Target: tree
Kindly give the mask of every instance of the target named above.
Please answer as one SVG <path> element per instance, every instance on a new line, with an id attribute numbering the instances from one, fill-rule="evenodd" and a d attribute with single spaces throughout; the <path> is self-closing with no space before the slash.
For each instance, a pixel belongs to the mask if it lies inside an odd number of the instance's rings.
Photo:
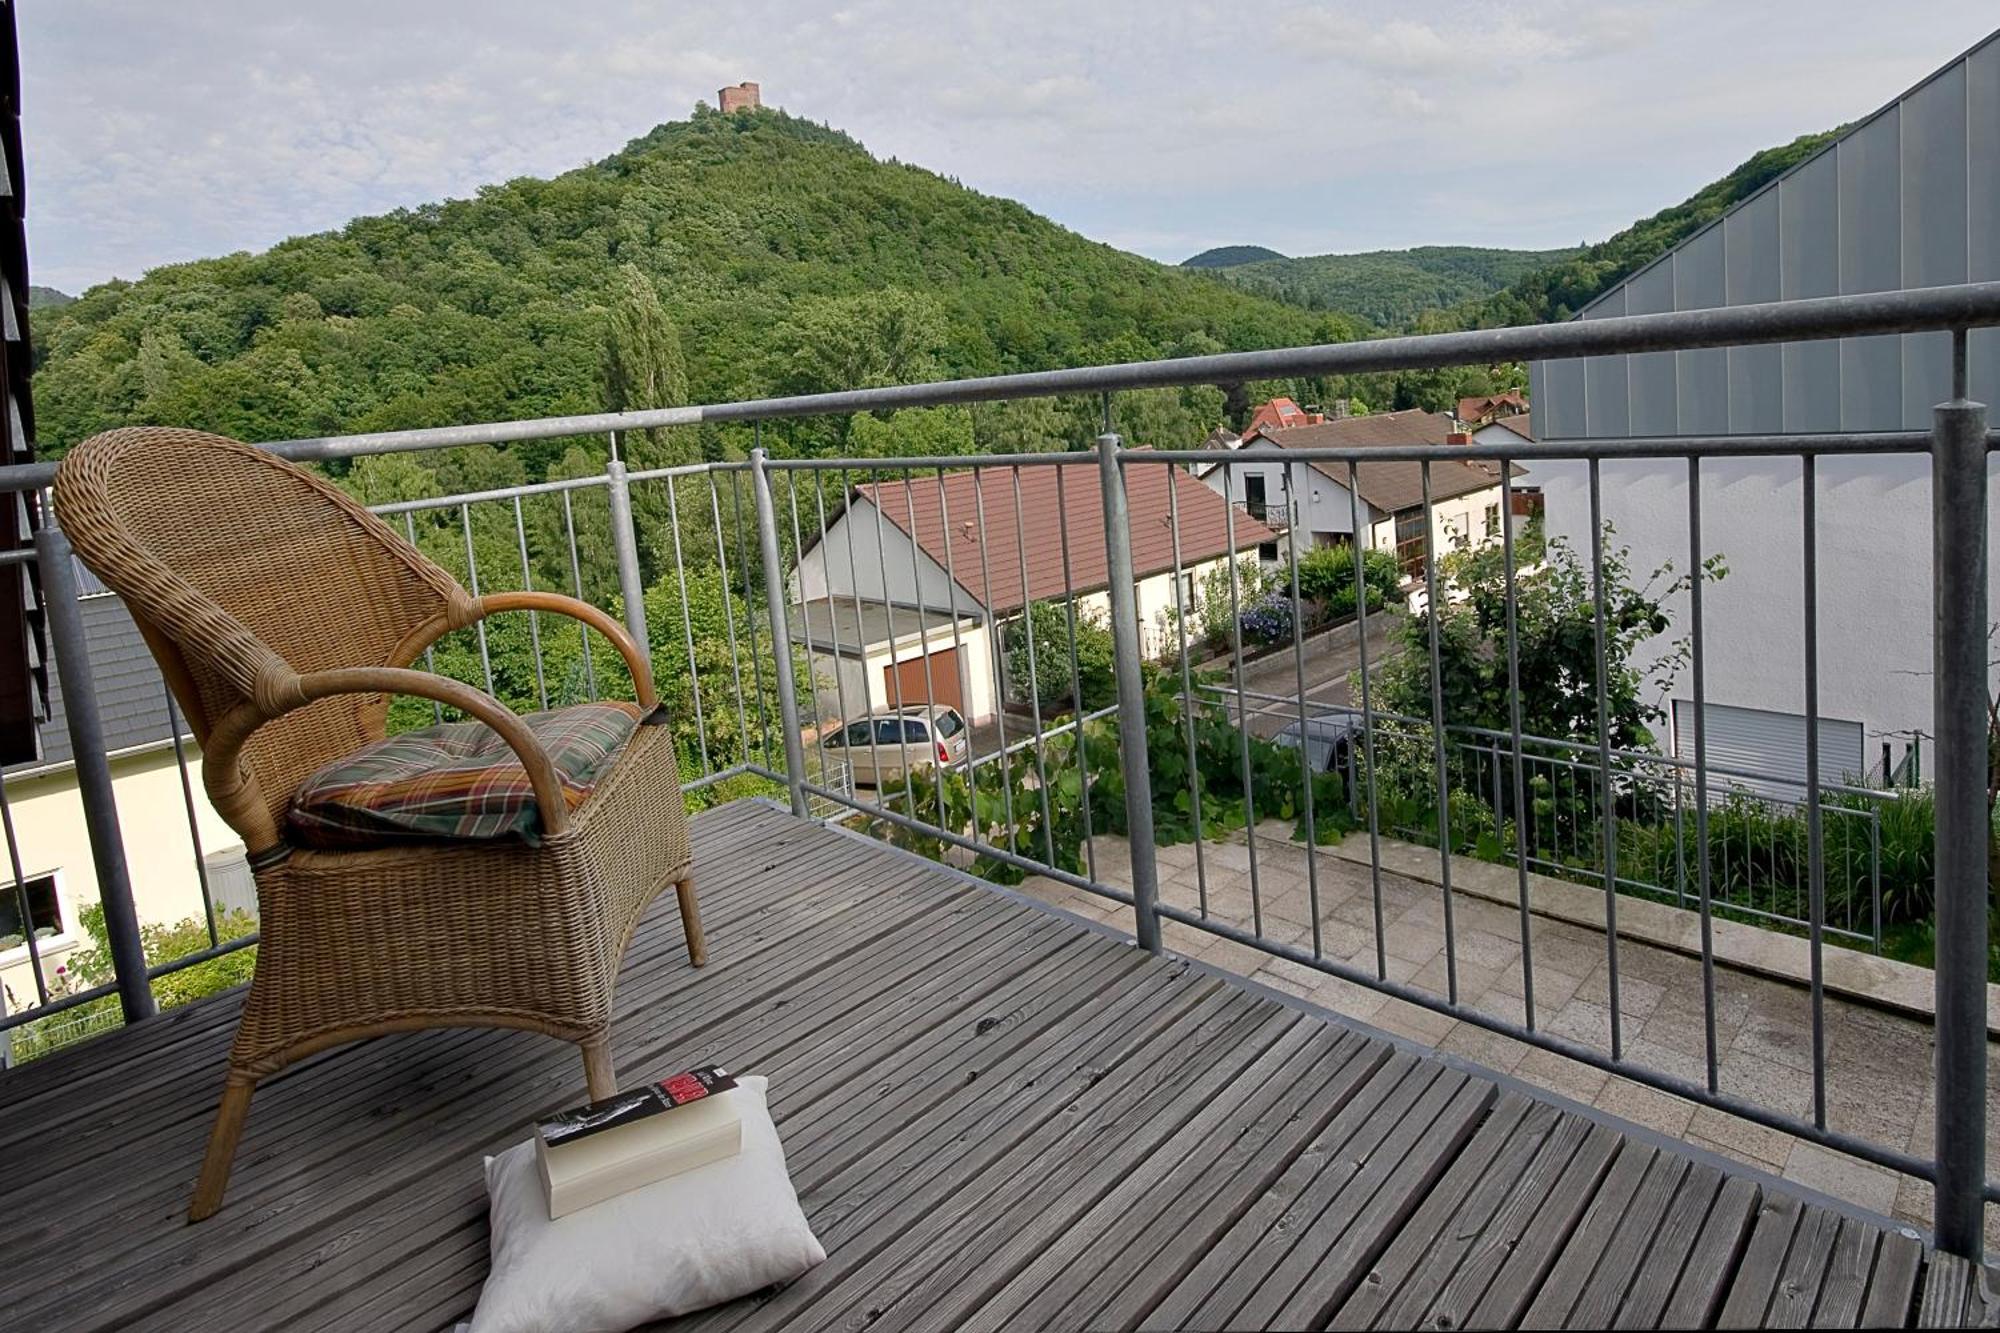
<path id="1" fill-rule="evenodd" d="M 654 284 L 635 264 L 625 263 L 617 272 L 617 292 L 606 314 L 601 365 L 604 405 L 609 412 L 628 412 L 684 405 L 688 400 L 688 376 L 679 333 L 663 307 Z M 627 443 L 633 463 L 646 467 L 667 465 L 668 432 L 661 428 L 641 432 Z"/>
<path id="2" fill-rule="evenodd" d="M 780 393 L 806 394 L 891 385 L 935 377 L 948 332 L 938 300 L 925 293 L 891 287 L 850 296 L 824 297 L 801 302 L 789 319 L 772 331 L 771 379 Z"/>
<path id="3" fill-rule="evenodd" d="M 1075 611 L 1076 627 L 1073 662 L 1068 610 L 1061 601 L 1045 600 L 1031 603 L 1026 616 L 1009 621 L 1002 629 L 1008 676 L 1015 697 L 1027 700 L 1031 678 L 1041 708 L 1074 707 L 1076 694 L 1081 693 L 1081 707 L 1087 711 L 1106 707 L 1116 701 L 1112 635 L 1103 612 L 1082 606 Z M 1029 650 L 1030 629 L 1033 640 L 1032 655 Z"/>

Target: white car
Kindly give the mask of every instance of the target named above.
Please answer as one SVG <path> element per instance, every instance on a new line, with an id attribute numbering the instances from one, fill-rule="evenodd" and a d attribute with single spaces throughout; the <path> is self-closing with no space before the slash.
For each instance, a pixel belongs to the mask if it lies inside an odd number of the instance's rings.
<path id="1" fill-rule="evenodd" d="M 911 770 L 929 766 L 963 764 L 968 752 L 968 726 L 957 710 L 940 704 L 879 711 L 835 729 L 825 739 L 826 754 L 847 764 L 854 785 L 878 788 L 897 785 Z"/>

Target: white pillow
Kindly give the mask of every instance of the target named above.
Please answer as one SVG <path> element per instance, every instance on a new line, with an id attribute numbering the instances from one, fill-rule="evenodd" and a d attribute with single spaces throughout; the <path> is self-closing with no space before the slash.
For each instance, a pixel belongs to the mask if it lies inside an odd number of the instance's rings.
<path id="1" fill-rule="evenodd" d="M 620 1195 L 552 1222 L 530 1140 L 484 1160 L 491 1214 L 491 1268 L 471 1323 L 473 1333 L 534 1333 L 554 1329 L 602 1330 L 608 1333 L 714 1305 L 797 1277 L 826 1258 L 797 1201 L 767 1105 L 767 1078 L 744 1075 L 727 1095 L 741 1103 L 743 1136 L 741 1153 Z"/>

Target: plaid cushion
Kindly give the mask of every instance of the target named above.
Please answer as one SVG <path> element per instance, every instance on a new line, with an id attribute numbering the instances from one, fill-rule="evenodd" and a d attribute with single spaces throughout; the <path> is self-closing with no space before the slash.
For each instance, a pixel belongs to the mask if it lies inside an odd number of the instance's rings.
<path id="1" fill-rule="evenodd" d="M 295 793 L 286 821 L 294 842 L 304 846 L 340 850 L 411 840 L 490 839 L 516 834 L 532 844 L 539 840 L 541 819 L 526 771 L 504 739 L 481 722 L 469 721 L 435 726 L 378 741 L 313 773 Z M 632 734 L 641 716 L 636 705 L 616 701 L 578 705 L 522 717 L 552 760 L 571 810 L 581 804 Z"/>

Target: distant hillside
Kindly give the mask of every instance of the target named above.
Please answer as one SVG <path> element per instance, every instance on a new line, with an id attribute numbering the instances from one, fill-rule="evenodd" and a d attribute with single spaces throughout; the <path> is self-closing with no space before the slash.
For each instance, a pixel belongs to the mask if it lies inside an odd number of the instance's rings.
<path id="1" fill-rule="evenodd" d="M 76 298 L 57 289 L 35 285 L 29 285 L 29 310 L 58 308 L 72 303 Z"/>
<path id="2" fill-rule="evenodd" d="M 58 448 L 111 425 L 168 421 L 254 440 L 594 411 L 606 401 L 601 365 L 610 311 L 638 278 L 678 330 L 691 401 L 1297 344 L 1353 335 L 1353 326 L 1090 241 L 1007 199 L 981 195 L 920 167 L 879 160 L 846 135 L 772 110 L 726 116 L 698 109 L 690 119 L 662 125 L 601 161 L 551 179 L 517 179 L 460 199 L 355 220 L 340 230 L 288 240 L 261 254 L 238 254 L 157 268 L 137 281 L 105 282 L 36 324 L 38 438 Z M 1086 402 L 1075 428 L 1022 406 L 973 417 L 983 447 L 1051 447 L 1089 436 L 1094 408 Z M 1141 424 L 1148 443 L 1195 445 L 1222 415 L 1221 393 L 1207 389 L 1166 408 L 1158 396 L 1122 399 L 1156 414 Z M 531 475 L 548 465 L 535 446 L 523 450 Z M 1022 422 L 1013 436 L 986 434 Z"/>
<path id="3" fill-rule="evenodd" d="M 1390 329 L 1406 326 L 1424 312 L 1455 307 L 1496 293 L 1531 273 L 1580 253 L 1575 249 L 1533 251 L 1437 246 L 1401 250 L 1272 259 L 1234 265 L 1214 274 L 1222 281 L 1309 309 L 1345 312 Z"/>
<path id="4" fill-rule="evenodd" d="M 1619 281 L 1649 263 L 1795 165 L 1807 159 L 1846 130 L 1843 126 L 1821 133 L 1805 135 L 1785 145 L 1762 150 L 1724 176 L 1683 201 L 1638 222 L 1607 239 L 1511 281 L 1504 290 L 1459 311 L 1465 325 L 1489 327 L 1563 320 Z"/>
<path id="5" fill-rule="evenodd" d="M 1181 262 L 1180 267 L 1202 269 L 1223 269 L 1262 261 L 1285 260 L 1287 256 L 1266 247 L 1253 245 L 1235 245 L 1211 248 Z"/>

